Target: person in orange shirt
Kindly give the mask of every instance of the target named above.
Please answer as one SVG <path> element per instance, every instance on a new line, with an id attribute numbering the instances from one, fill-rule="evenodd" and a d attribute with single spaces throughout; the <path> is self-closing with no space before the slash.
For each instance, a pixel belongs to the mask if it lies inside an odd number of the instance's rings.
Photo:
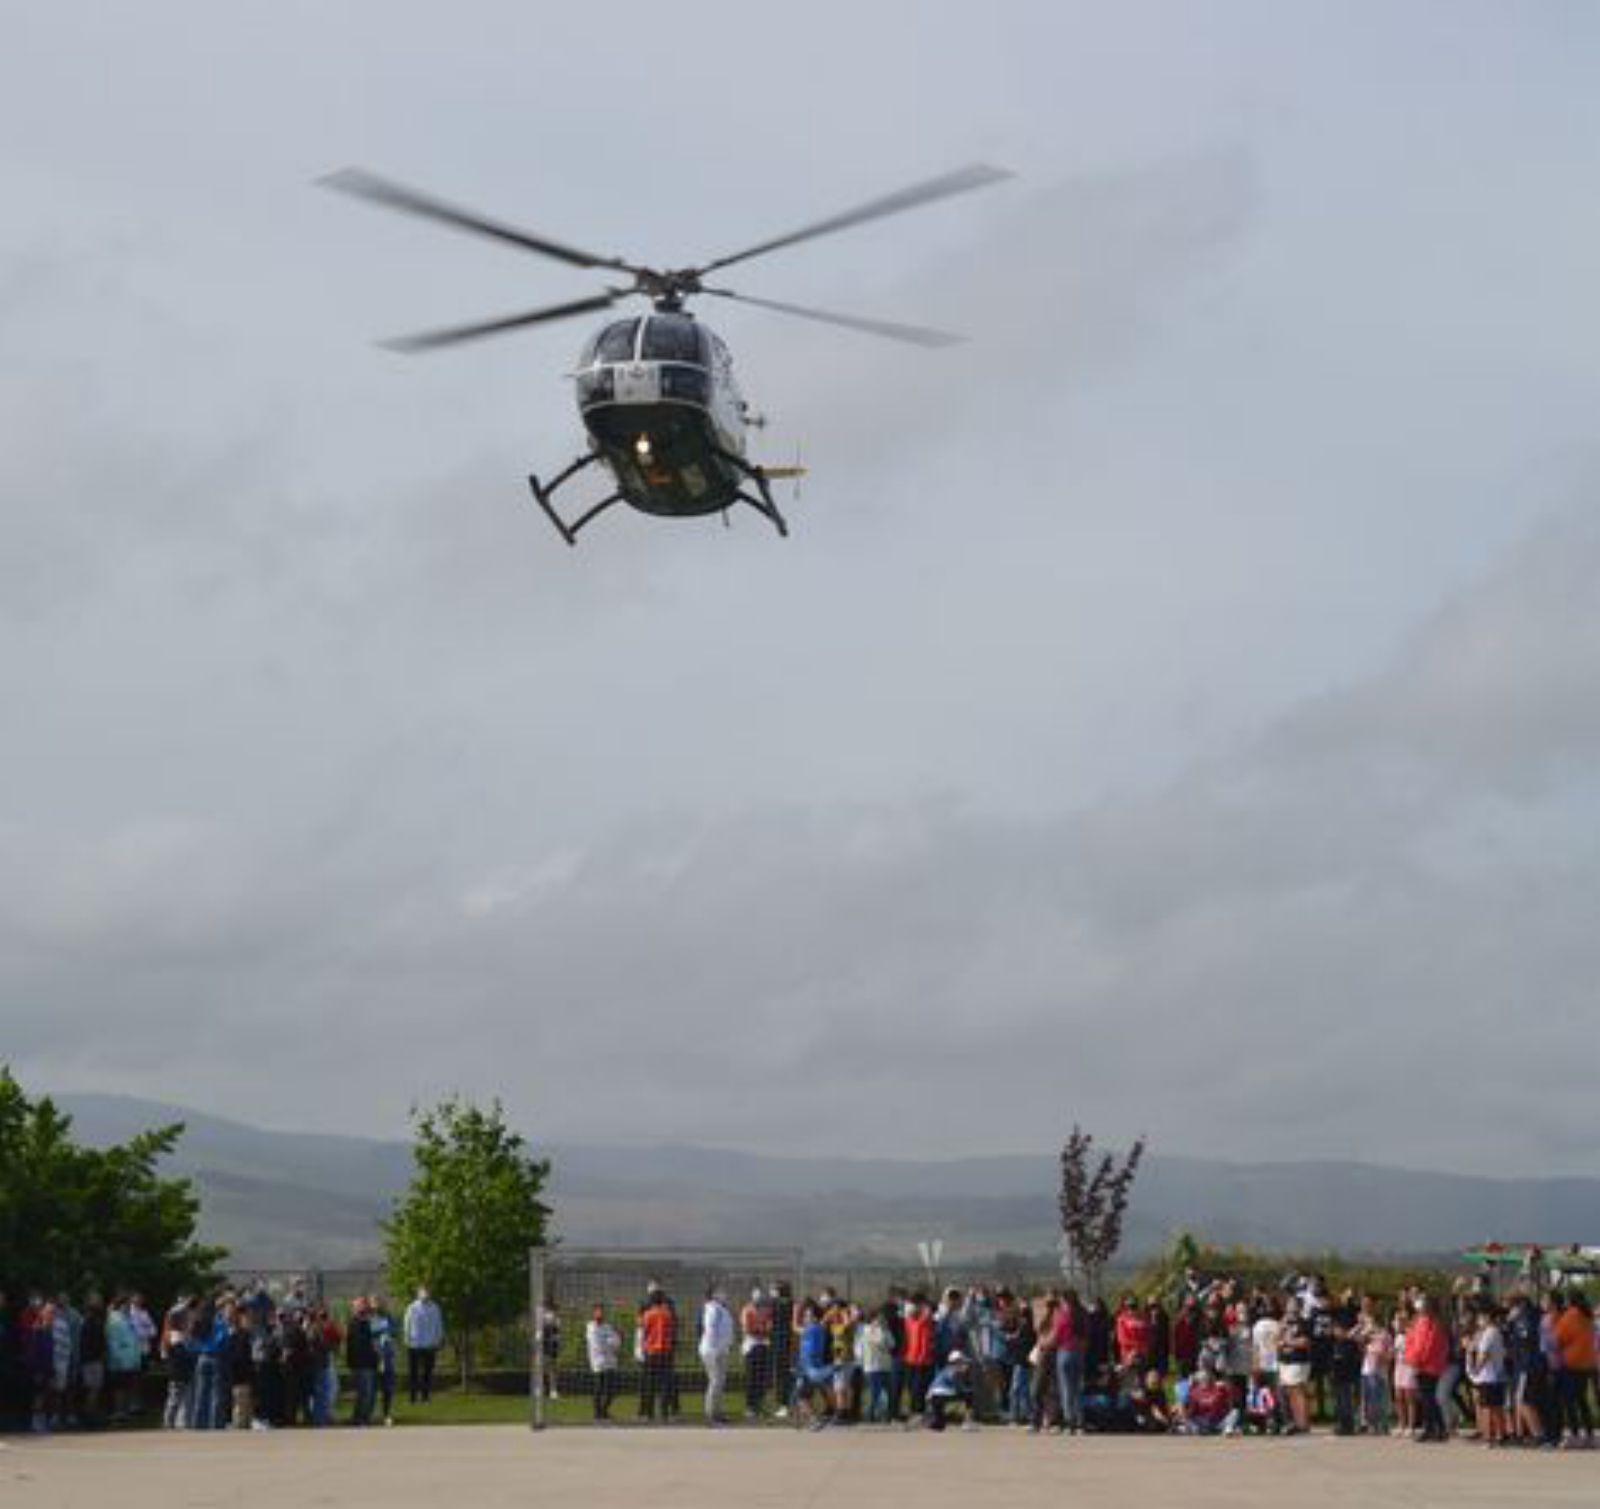
<path id="1" fill-rule="evenodd" d="M 664 1291 L 653 1285 L 647 1292 L 644 1305 L 639 1313 L 637 1335 L 639 1357 L 642 1367 L 639 1414 L 642 1419 L 654 1420 L 659 1402 L 662 1420 L 668 1419 L 673 1391 L 674 1352 L 676 1341 L 676 1314 Z"/>
<path id="2" fill-rule="evenodd" d="M 1558 1376 L 1559 1401 L 1567 1434 L 1563 1444 L 1570 1447 L 1583 1446 L 1593 1449 L 1595 1441 L 1595 1425 L 1589 1395 L 1596 1382 L 1596 1343 L 1594 1319 L 1587 1300 L 1579 1293 L 1563 1296 L 1561 1310 L 1554 1326 L 1554 1340 L 1560 1352 L 1561 1370 Z"/>

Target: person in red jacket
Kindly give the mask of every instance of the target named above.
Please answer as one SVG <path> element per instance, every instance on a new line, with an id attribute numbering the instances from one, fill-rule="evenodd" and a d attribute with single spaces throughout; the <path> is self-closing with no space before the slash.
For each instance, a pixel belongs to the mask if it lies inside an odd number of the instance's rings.
<path id="1" fill-rule="evenodd" d="M 934 1318 L 927 1297 L 919 1291 L 912 1296 L 906 1307 L 903 1320 L 905 1335 L 903 1359 L 910 1396 L 910 1404 L 913 1417 L 921 1416 L 925 1407 L 928 1389 L 934 1375 Z"/>
<path id="2" fill-rule="evenodd" d="M 1421 1430 L 1417 1439 L 1430 1442 L 1447 1440 L 1447 1434 L 1437 1395 L 1439 1379 L 1448 1367 L 1450 1358 L 1450 1336 L 1446 1323 L 1439 1315 L 1436 1301 L 1425 1293 L 1417 1301 L 1417 1315 L 1406 1335 L 1406 1362 L 1414 1369 L 1417 1399 L 1421 1415 Z"/>
<path id="3" fill-rule="evenodd" d="M 1114 1333 L 1119 1364 L 1124 1368 L 1133 1368 L 1141 1375 L 1151 1357 L 1151 1334 L 1149 1321 L 1139 1306 L 1135 1297 L 1130 1293 L 1123 1296 L 1119 1304 Z"/>

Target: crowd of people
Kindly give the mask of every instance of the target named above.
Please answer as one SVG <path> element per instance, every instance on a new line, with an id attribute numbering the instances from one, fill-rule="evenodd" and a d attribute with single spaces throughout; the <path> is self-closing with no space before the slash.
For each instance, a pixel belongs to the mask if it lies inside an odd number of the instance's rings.
<path id="1" fill-rule="evenodd" d="M 276 1298 L 264 1282 L 212 1294 L 181 1297 L 157 1320 L 140 1294 L 87 1295 L 79 1306 L 67 1295 L 32 1294 L 14 1307 L 0 1293 L 0 1418 L 39 1433 L 131 1423 L 159 1407 L 162 1426 L 173 1430 L 272 1429 L 296 1425 L 327 1426 L 341 1420 L 341 1390 L 349 1393 L 349 1425 L 392 1424 L 400 1351 L 403 1346 L 411 1403 L 430 1401 L 436 1357 L 444 1338 L 443 1314 L 425 1289 L 419 1289 L 397 1324 L 382 1296 L 356 1296 L 341 1320 L 300 1281 Z M 159 1406 L 150 1398 L 152 1382 L 165 1388 Z"/>
<path id="2" fill-rule="evenodd" d="M 881 1303 L 865 1306 L 828 1291 L 796 1300 L 784 1285 L 754 1288 L 736 1313 L 722 1288 L 707 1291 L 692 1338 L 682 1337 L 676 1305 L 660 1283 L 651 1281 L 631 1323 L 632 1368 L 623 1367 L 628 1340 L 602 1304 L 593 1305 L 583 1336 L 595 1420 L 611 1420 L 627 1376 L 638 1389 L 637 1418 L 670 1419 L 681 1413 L 682 1347 L 692 1344 L 704 1385 L 703 1418 L 711 1425 L 727 1424 L 729 1379 L 737 1370 L 746 1419 L 791 1418 L 814 1429 L 847 1424 L 918 1424 L 941 1431 L 956 1417 L 968 1428 L 992 1421 L 1039 1433 L 1171 1433 L 1226 1436 L 1307 1434 L 1325 1422 L 1334 1435 L 1386 1436 L 1432 1444 L 1461 1436 L 1491 1447 L 1593 1448 L 1597 1400 L 1596 1323 L 1588 1300 L 1579 1290 L 1498 1299 L 1484 1286 L 1462 1282 L 1443 1298 L 1414 1287 L 1386 1300 L 1347 1289 L 1334 1293 L 1320 1276 L 1293 1277 L 1272 1290 L 1190 1272 L 1172 1301 L 1126 1294 L 1112 1307 L 1064 1288 L 1029 1297 L 1004 1287 L 947 1288 L 936 1302 L 924 1291 L 893 1289 Z M 547 1360 L 558 1354 L 549 1323 L 543 1330 Z"/>
<path id="3" fill-rule="evenodd" d="M 1412 1288 L 1382 1299 L 1298 1275 L 1270 1288 L 1191 1272 L 1165 1297 L 1125 1294 L 1113 1305 L 1059 1287 L 1033 1294 L 986 1284 L 939 1293 L 896 1287 L 868 1305 L 828 1290 L 797 1298 L 786 1284 L 756 1285 L 737 1306 L 713 1286 L 688 1323 L 664 1285 L 651 1280 L 636 1307 L 588 1306 L 577 1359 L 564 1366 L 560 1307 L 546 1307 L 537 1317 L 543 1393 L 554 1397 L 562 1380 L 587 1396 L 594 1420 L 670 1420 L 683 1415 L 683 1393 L 703 1388 L 704 1421 L 784 1419 L 815 1429 L 852 1425 L 1005 1425 L 1039 1434 L 1301 1435 L 1319 1429 L 1432 1443 L 1466 1437 L 1492 1448 L 1592 1449 L 1597 1408 L 1596 1322 L 1580 1289 L 1498 1296 L 1464 1279 L 1443 1295 Z M 0 1422 L 43 1433 L 153 1419 L 174 1431 L 391 1424 L 402 1362 L 412 1403 L 430 1401 L 444 1316 L 424 1287 L 396 1318 L 380 1296 L 358 1296 L 337 1313 L 298 1282 L 279 1295 L 254 1282 L 210 1295 L 185 1296 L 158 1315 L 139 1294 L 0 1298 Z"/>

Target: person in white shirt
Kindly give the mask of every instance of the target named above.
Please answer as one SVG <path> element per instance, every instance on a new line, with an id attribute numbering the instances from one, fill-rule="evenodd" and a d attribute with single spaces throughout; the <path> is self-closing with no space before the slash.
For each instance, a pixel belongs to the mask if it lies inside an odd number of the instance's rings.
<path id="1" fill-rule="evenodd" d="M 1280 1324 L 1278 1317 L 1269 1309 L 1255 1321 L 1252 1332 L 1253 1371 L 1265 1375 L 1269 1383 L 1276 1385 L 1279 1364 L 1278 1351 Z"/>
<path id="2" fill-rule="evenodd" d="M 719 1288 L 708 1289 L 701 1315 L 699 1353 L 707 1378 L 704 1408 L 707 1424 L 714 1426 L 725 1423 L 722 1412 L 729 1357 L 734 1341 L 735 1329 L 733 1317 Z"/>
<path id="3" fill-rule="evenodd" d="M 620 1389 L 620 1358 L 622 1338 L 619 1332 L 606 1318 L 604 1306 L 597 1303 L 593 1308 L 585 1333 L 588 1360 L 594 1382 L 593 1411 L 595 1421 L 610 1420 L 610 1408 Z"/>
<path id="4" fill-rule="evenodd" d="M 432 1298 L 426 1286 L 420 1286 L 413 1301 L 408 1305 L 403 1318 L 403 1326 L 407 1355 L 408 1392 L 412 1404 L 430 1402 L 433 1377 L 437 1353 L 444 1340 L 444 1322 L 439 1305 Z"/>
<path id="5" fill-rule="evenodd" d="M 1475 1393 L 1477 1424 L 1480 1435 L 1489 1446 L 1503 1445 L 1507 1436 L 1506 1399 L 1506 1351 L 1498 1308 L 1486 1308 L 1478 1313 L 1475 1327 L 1467 1343 L 1466 1352 L 1467 1374 Z"/>

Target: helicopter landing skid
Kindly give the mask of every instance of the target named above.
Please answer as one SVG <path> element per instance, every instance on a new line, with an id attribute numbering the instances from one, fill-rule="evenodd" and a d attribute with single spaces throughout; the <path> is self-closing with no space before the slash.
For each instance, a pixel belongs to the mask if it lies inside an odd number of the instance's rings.
<path id="1" fill-rule="evenodd" d="M 563 470 L 548 484 L 542 484 L 536 475 L 530 474 L 528 479 L 534 498 L 556 529 L 570 546 L 576 546 L 578 532 L 600 514 L 624 498 L 620 492 L 613 493 L 588 509 L 569 526 L 554 507 L 553 498 L 556 491 L 580 471 L 600 459 L 597 453 L 591 452 L 579 458 Z"/>
<path id="2" fill-rule="evenodd" d="M 736 500 L 746 503 L 771 522 L 781 537 L 787 538 L 789 533 L 787 523 L 774 501 L 766 472 L 759 466 L 751 464 L 743 458 L 725 450 L 718 450 L 717 455 L 747 478 L 754 482 L 759 492 L 759 498 L 742 489 L 735 494 Z"/>

